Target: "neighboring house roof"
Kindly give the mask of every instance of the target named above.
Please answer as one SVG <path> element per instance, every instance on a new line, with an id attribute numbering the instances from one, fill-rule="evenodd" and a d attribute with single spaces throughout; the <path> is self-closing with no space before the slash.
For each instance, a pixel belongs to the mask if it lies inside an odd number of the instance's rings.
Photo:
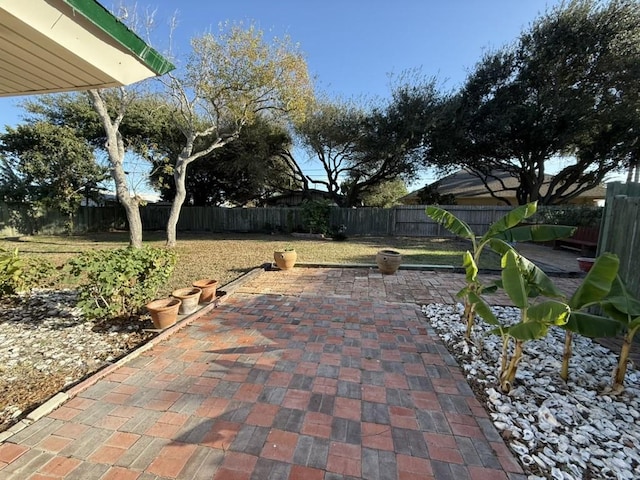
<path id="1" fill-rule="evenodd" d="M 67 91 L 121 86 L 166 73 L 175 67 L 130 30 L 95 0 L 0 0 L 0 96 L 49 93 Z"/>
<path id="2" fill-rule="evenodd" d="M 100 189 L 99 193 L 99 202 L 90 199 L 82 204 L 85 206 L 95 206 L 100 205 L 106 203 L 119 203 L 116 192 L 107 190 Z M 148 193 L 140 193 L 136 195 L 144 201 L 149 203 L 160 204 L 160 195 L 156 193 L 150 192 Z"/>
<path id="3" fill-rule="evenodd" d="M 453 195 L 457 198 L 465 198 L 486 199 L 493 198 L 482 181 L 475 175 L 466 169 L 462 169 L 430 184 L 429 187 L 436 188 L 439 195 L 445 195 L 449 194 Z M 504 188 L 511 189 L 515 189 L 519 184 L 518 180 L 507 172 L 497 172 L 495 176 L 487 179 L 488 186 L 497 195 L 508 198 L 515 198 L 515 190 L 504 190 Z M 582 198 L 605 199 L 606 195 L 606 188 L 603 186 L 598 186 L 584 192 L 578 196 Z M 399 199 L 403 203 L 410 203 L 418 198 L 419 192 L 423 189 L 419 189 Z M 545 181 L 540 192 L 543 195 L 547 193 L 549 184 L 553 177 L 552 175 L 545 175 Z"/>

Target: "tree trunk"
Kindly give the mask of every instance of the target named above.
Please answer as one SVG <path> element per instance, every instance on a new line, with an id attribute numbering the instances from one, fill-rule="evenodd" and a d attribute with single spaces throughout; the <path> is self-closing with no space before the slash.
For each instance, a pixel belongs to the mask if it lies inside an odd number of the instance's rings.
<path id="1" fill-rule="evenodd" d="M 465 319 L 466 323 L 466 331 L 465 335 L 467 339 L 471 338 L 472 329 L 474 324 L 475 310 L 475 304 L 472 304 L 467 297 L 465 300 L 464 312 L 463 315 Z"/>
<path id="2" fill-rule="evenodd" d="M 186 167 L 187 165 L 182 158 L 179 158 L 176 163 L 174 170 L 174 179 L 176 191 L 172 204 L 166 230 L 167 237 L 166 240 L 166 246 L 172 248 L 176 246 L 177 240 L 176 230 L 182 205 L 186 197 L 186 188 L 185 184 L 186 180 Z"/>
<path id="3" fill-rule="evenodd" d="M 111 168 L 111 175 L 115 182 L 117 198 L 124 207 L 129 225 L 130 246 L 134 248 L 142 248 L 142 225 L 139 207 L 139 199 L 130 195 L 128 186 L 127 177 L 123 167 L 125 152 L 124 142 L 119 131 L 119 126 L 124 113 L 120 113 L 116 119 L 112 120 L 109 114 L 106 106 L 98 90 L 89 90 L 88 92 L 94 109 L 100 118 L 102 124 L 107 138 L 106 147 Z"/>
<path id="4" fill-rule="evenodd" d="M 624 380 L 626 375 L 627 365 L 629 355 L 633 338 L 638 328 L 629 330 L 623 339 L 623 343 L 621 347 L 619 361 L 615 372 L 613 386 L 614 390 L 620 392 L 624 389 Z"/>
<path id="5" fill-rule="evenodd" d="M 518 365 L 522 357 L 523 349 L 523 344 L 521 340 L 516 340 L 515 345 L 514 352 L 507 366 L 507 368 L 502 371 L 500 375 L 500 384 L 501 390 L 505 393 L 509 393 L 513 385 L 517 371 Z"/>
<path id="6" fill-rule="evenodd" d="M 134 248 L 142 248 L 142 224 L 139 206 L 139 201 L 137 197 L 132 197 L 129 192 L 126 174 L 123 168 L 122 161 L 116 162 L 112 161 L 110 153 L 110 160 L 112 164 L 111 174 L 116 186 L 116 191 L 118 200 L 125 210 L 126 215 L 129 226 L 130 246 Z M 125 158 L 123 153 L 122 158 Z"/>
<path id="7" fill-rule="evenodd" d="M 122 204 L 125 210 L 129 227 L 129 234 L 130 238 L 129 243 L 132 248 L 142 248 L 142 223 L 138 202 L 126 202 Z"/>

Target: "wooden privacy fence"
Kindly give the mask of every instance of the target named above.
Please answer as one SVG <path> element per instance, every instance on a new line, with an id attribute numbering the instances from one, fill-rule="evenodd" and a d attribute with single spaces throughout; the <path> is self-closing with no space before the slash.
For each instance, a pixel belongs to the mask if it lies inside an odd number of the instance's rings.
<path id="1" fill-rule="evenodd" d="M 250 232 L 277 230 L 286 232 L 301 229 L 303 224 L 302 210 L 298 208 L 243 208 L 183 207 L 178 224 L 179 231 Z M 329 222 L 330 227 L 345 226 L 347 235 L 434 236 L 441 237 L 453 236 L 448 231 L 431 220 L 425 213 L 425 206 L 400 206 L 389 209 L 373 208 L 331 208 Z M 513 208 L 494 206 L 446 206 L 445 208 L 469 224 L 475 232 L 481 234 L 485 233 L 489 225 L 501 217 Z M 168 220 L 170 207 L 150 205 L 142 209 L 143 227 L 148 230 L 157 230 L 164 229 Z"/>
<path id="2" fill-rule="evenodd" d="M 636 296 L 640 296 L 640 183 L 627 183 L 613 182 L 607 184 L 607 195 L 598 245 L 598 254 L 609 252 L 617 254 L 620 259 L 620 275 L 625 281 L 628 287 Z"/>
<path id="3" fill-rule="evenodd" d="M 69 218 L 56 211 L 41 211 L 33 210 L 25 205 L 8 205 L 0 202 L 0 236 L 13 236 L 37 234 L 62 234 L 68 232 Z M 81 233 L 92 231 L 108 231 L 114 229 L 123 229 L 127 228 L 125 212 L 119 205 L 109 207 L 82 207 L 72 218 L 74 232 Z"/>
<path id="4" fill-rule="evenodd" d="M 400 206 L 393 209 L 395 217 L 393 221 L 394 226 L 393 235 L 400 236 L 441 237 L 449 237 L 453 236 L 448 230 L 431 220 L 425 213 L 426 206 Z M 475 234 L 482 235 L 488 230 L 488 226 L 513 209 L 513 207 L 505 206 L 471 206 L 451 205 L 441 207 L 467 223 Z"/>
<path id="5" fill-rule="evenodd" d="M 289 232 L 301 229 L 304 223 L 301 208 L 228 208 L 183 206 L 177 227 L 179 231 L 210 232 L 255 232 L 276 231 Z M 452 235 L 448 231 L 429 219 L 425 213 L 425 206 L 401 206 L 389 209 L 371 208 L 334 208 L 330 210 L 329 227 L 346 226 L 346 235 L 357 235 L 428 236 L 447 237 Z M 13 235 L 35 233 L 65 233 L 69 220 L 55 212 L 45 212 L 31 219 L 23 207 L 2 205 L 0 209 L 0 234 Z M 118 206 L 103 207 L 82 207 L 73 218 L 73 229 L 77 233 L 127 228 L 124 210 Z M 486 206 L 446 206 L 445 208 L 468 223 L 476 233 L 483 234 L 489 225 L 509 211 L 512 207 Z M 144 231 L 165 230 L 171 206 L 160 205 L 148 205 L 140 209 Z"/>

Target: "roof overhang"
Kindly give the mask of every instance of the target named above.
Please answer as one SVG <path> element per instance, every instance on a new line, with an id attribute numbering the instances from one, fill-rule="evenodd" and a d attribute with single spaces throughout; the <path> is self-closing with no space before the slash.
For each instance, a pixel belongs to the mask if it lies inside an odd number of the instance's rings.
<path id="1" fill-rule="evenodd" d="M 0 97 L 27 94 L 36 94 L 123 86 L 170 71 L 175 67 L 148 45 L 95 0 L 0 0 Z"/>

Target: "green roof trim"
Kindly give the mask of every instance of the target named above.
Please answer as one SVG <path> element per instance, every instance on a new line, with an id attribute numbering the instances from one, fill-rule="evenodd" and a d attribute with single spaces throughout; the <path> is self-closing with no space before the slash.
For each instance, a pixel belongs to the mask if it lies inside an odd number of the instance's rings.
<path id="1" fill-rule="evenodd" d="M 147 44 L 136 34 L 126 26 L 105 8 L 95 0 L 62 0 L 66 3 L 96 26 L 102 30 L 140 59 L 147 67 L 158 75 L 162 75 L 174 69 L 175 66 Z"/>

